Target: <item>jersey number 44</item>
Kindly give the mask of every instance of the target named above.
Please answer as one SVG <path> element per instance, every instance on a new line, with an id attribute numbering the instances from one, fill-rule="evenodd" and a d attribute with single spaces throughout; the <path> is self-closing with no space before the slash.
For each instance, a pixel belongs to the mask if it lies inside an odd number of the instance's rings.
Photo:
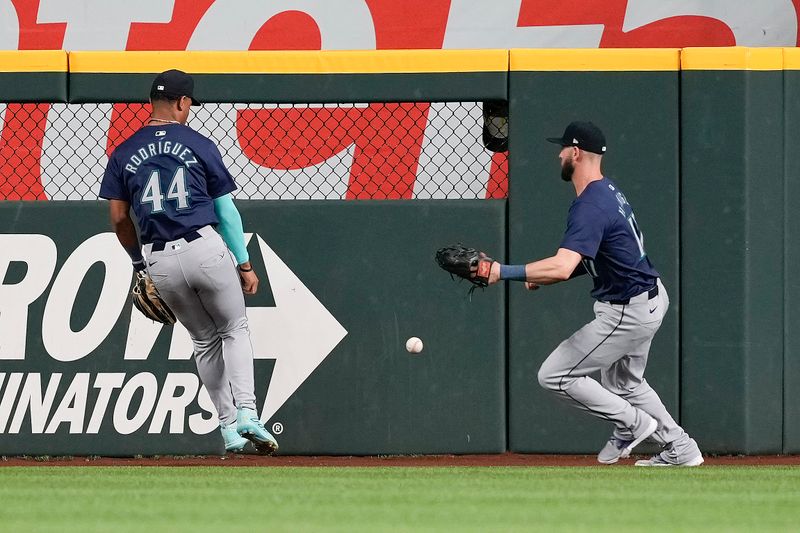
<path id="1" fill-rule="evenodd" d="M 171 181 L 166 191 L 166 196 L 162 192 L 160 174 L 158 170 L 153 170 L 150 175 L 146 185 L 142 192 L 140 203 L 147 203 L 151 205 L 151 213 L 163 212 L 165 201 L 175 201 L 177 210 L 190 208 L 189 201 L 190 194 L 186 186 L 185 172 L 186 168 L 181 166 L 176 169 Z"/>

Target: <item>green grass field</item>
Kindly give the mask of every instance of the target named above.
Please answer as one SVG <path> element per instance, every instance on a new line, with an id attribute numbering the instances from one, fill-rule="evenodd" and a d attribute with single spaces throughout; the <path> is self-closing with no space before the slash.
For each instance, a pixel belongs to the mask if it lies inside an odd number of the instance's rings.
<path id="1" fill-rule="evenodd" d="M 0 531 L 149 531 L 231 532 L 236 531 L 369 531 L 615 531 L 800 531 L 800 469 L 791 467 L 702 467 L 694 469 L 653 469 L 629 467 L 494 467 L 390 468 L 106 467 L 36 467 L 0 467 Z"/>

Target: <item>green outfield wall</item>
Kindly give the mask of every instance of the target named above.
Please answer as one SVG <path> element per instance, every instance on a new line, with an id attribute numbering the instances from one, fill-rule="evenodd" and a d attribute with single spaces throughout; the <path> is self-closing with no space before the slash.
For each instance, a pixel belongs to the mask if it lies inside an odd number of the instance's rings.
<path id="1" fill-rule="evenodd" d="M 681 126 L 682 130 L 681 201 L 683 302 L 682 331 L 682 419 L 707 450 L 716 452 L 773 453 L 782 452 L 784 293 L 783 262 L 784 245 L 783 114 L 782 50 L 778 49 L 750 50 L 685 49 L 683 53 Z"/>
<path id="2" fill-rule="evenodd" d="M 800 453 L 800 285 L 795 271 L 800 260 L 800 170 L 793 144 L 800 135 L 800 54 L 797 49 L 670 49 L 288 52 L 0 52 L 0 102 L 144 102 L 154 73 L 177 67 L 194 74 L 200 101 L 266 103 L 508 101 L 510 109 L 509 194 L 507 200 L 312 201 L 240 201 L 251 253 L 264 290 L 247 301 L 255 352 L 258 401 L 286 454 L 486 453 L 517 452 L 594 453 L 604 444 L 612 427 L 556 400 L 536 383 L 538 367 L 561 341 L 592 318 L 588 277 L 529 293 L 517 282 L 467 295 L 467 285 L 454 283 L 432 260 L 438 246 L 460 241 L 483 249 L 499 260 L 517 264 L 553 255 L 561 241 L 574 189 L 559 178 L 558 148 L 544 138 L 559 135 L 570 120 L 591 120 L 604 130 L 609 144 L 603 170 L 624 190 L 645 236 L 645 247 L 669 292 L 671 307 L 652 347 L 646 376 L 673 415 L 708 453 Z M 181 327 L 161 329 L 130 310 L 130 263 L 110 232 L 104 202 L 6 202 L 0 206 L 0 454 L 96 454 L 221 453 L 210 404 L 196 377 L 188 337 Z M 403 346 L 411 335 L 425 340 L 422 355 L 408 355 Z"/>

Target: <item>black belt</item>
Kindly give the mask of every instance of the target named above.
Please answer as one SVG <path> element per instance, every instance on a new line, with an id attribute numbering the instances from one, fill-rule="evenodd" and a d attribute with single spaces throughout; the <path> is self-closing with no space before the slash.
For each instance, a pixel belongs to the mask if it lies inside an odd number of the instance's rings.
<path id="1" fill-rule="evenodd" d="M 630 303 L 630 299 L 626 299 L 622 300 L 612 300 L 606 302 L 613 305 L 626 305 Z M 657 285 L 648 291 L 648 299 L 651 299 L 658 295 L 659 291 Z"/>
<path id="2" fill-rule="evenodd" d="M 151 252 L 159 252 L 164 250 L 167 242 L 174 242 L 172 241 L 166 241 L 156 240 L 151 243 L 152 245 Z M 202 236 L 196 231 L 192 231 L 174 240 L 183 239 L 188 243 L 198 239 Z"/>

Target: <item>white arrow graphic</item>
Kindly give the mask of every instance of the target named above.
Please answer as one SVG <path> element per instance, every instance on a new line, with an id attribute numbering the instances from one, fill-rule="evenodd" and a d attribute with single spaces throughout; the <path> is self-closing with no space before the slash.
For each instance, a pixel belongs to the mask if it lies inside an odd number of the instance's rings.
<path id="1" fill-rule="evenodd" d="M 276 307 L 247 308 L 255 359 L 276 359 L 264 405 L 261 412 L 261 421 L 267 422 L 322 362 L 348 333 L 341 325 L 264 241 L 261 237 L 257 236 Z"/>
<path id="2" fill-rule="evenodd" d="M 266 243 L 261 237 L 257 236 L 260 249 L 275 302 L 275 307 L 247 307 L 251 340 L 255 359 L 275 359 L 275 364 L 261 413 L 261 420 L 267 422 L 314 371 L 348 333 L 344 328 Z M 162 327 L 159 323 L 153 322 L 134 310 L 131 314 L 131 319 L 124 360 L 146 360 Z M 173 331 L 168 359 L 173 360 L 188 359 L 192 353 L 192 342 L 184 326 L 176 324 Z M 254 234 L 245 234 L 245 240 L 248 244 Z"/>

